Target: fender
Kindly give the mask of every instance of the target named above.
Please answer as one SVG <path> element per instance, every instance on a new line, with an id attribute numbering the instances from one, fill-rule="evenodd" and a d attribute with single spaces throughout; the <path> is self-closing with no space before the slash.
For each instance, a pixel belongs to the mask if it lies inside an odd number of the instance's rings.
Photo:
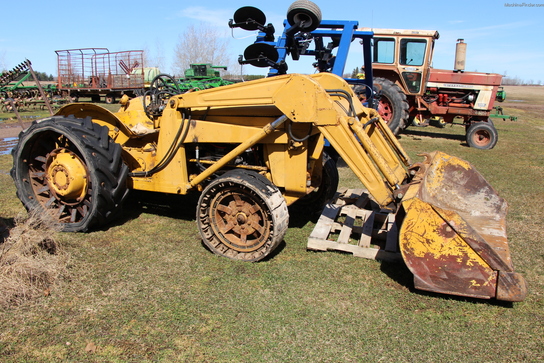
<path id="1" fill-rule="evenodd" d="M 107 126 L 109 129 L 109 136 L 117 143 L 122 145 L 131 138 L 136 136 L 115 114 L 104 108 L 94 104 L 88 103 L 72 103 L 62 107 L 54 114 L 60 116 L 66 116 L 73 115 L 74 117 L 81 118 L 91 117 L 93 122 L 103 126 Z"/>

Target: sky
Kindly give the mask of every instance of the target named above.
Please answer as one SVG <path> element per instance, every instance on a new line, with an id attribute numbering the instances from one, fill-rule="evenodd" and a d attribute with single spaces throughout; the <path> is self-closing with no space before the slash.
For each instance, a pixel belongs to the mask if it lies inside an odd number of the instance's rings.
<path id="1" fill-rule="evenodd" d="M 229 71 L 233 73 L 266 74 L 268 70 L 247 65 L 240 67 L 236 60 L 246 47 L 254 42 L 256 33 L 228 27 L 228 23 L 237 9 L 243 6 L 254 6 L 266 13 L 267 21 L 275 26 L 277 36 L 281 34 L 288 7 L 293 0 L 255 1 L 244 0 L 162 1 L 112 1 L 94 0 L 90 2 L 55 0 L 45 1 L 28 0 L 22 5 L 14 1 L 6 1 L 2 6 L 2 31 L 0 35 L 0 69 L 10 69 L 26 59 L 30 60 L 35 71 L 57 75 L 57 58 L 55 50 L 86 48 L 107 48 L 111 51 L 144 50 L 150 59 L 162 59 L 161 72 L 172 74 L 176 46 L 189 25 L 207 24 L 215 27 L 228 43 L 234 66 Z M 466 71 L 498 73 L 508 77 L 544 84 L 544 0 L 538 0 L 534 3 L 505 0 L 456 1 L 418 0 L 413 1 L 399 0 L 366 1 L 360 0 L 326 1 L 314 0 L 321 10 L 323 20 L 356 20 L 361 27 L 436 30 L 441 34 L 435 45 L 433 68 L 453 69 L 456 43 L 460 37 L 467 43 Z M 311 57 L 303 57 L 304 61 L 288 61 L 289 73 L 313 73 Z M 362 64 L 360 45 L 353 41 L 345 72 L 349 72 Z"/>

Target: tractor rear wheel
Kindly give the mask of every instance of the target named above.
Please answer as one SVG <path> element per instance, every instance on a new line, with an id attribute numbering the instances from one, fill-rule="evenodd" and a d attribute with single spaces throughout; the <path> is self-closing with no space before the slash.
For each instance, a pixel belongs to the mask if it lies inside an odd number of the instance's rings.
<path id="1" fill-rule="evenodd" d="M 285 200 L 278 188 L 267 179 L 256 172 L 237 169 L 226 173 L 213 181 L 205 188 L 200 197 L 197 208 L 197 224 L 204 243 L 216 254 L 237 260 L 250 261 L 259 261 L 269 255 L 282 241 L 288 227 L 289 215 Z"/>
<path id="2" fill-rule="evenodd" d="M 467 144 L 471 147 L 479 149 L 492 149 L 496 144 L 498 140 L 498 133 L 492 122 L 480 121 L 471 124 L 467 129 L 466 134 L 466 138 Z"/>
<path id="3" fill-rule="evenodd" d="M 19 141 L 12 152 L 14 162 L 11 174 L 17 189 L 17 195 L 27 210 L 40 213 L 49 212 L 61 225 L 63 230 L 69 232 L 85 231 L 94 226 L 99 226 L 111 221 L 120 210 L 127 193 L 126 179 L 128 174 L 128 168 L 122 161 L 121 154 L 122 148 L 108 136 L 108 128 L 92 122 L 91 118 L 79 119 L 72 116 L 55 116 L 32 124 L 28 129 L 19 135 Z"/>
<path id="4" fill-rule="evenodd" d="M 393 134 L 398 135 L 407 126 L 407 122 L 409 115 L 408 111 L 409 107 L 406 96 L 400 87 L 388 79 L 378 77 L 374 79 L 374 87 L 378 97 L 378 112 L 393 133 Z"/>

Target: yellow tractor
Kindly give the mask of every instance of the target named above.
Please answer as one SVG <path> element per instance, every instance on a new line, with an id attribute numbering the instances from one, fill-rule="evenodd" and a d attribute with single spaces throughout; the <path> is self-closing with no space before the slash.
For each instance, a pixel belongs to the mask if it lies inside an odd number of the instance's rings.
<path id="1" fill-rule="evenodd" d="M 438 152 L 427 154 L 423 162 L 413 163 L 377 112 L 363 106 L 348 84 L 341 78 L 328 72 L 312 75 L 290 74 L 184 94 L 171 94 L 168 79 L 156 83 L 156 88 L 144 96 L 131 99 L 123 96 L 119 112 L 112 113 L 96 105 L 82 103 L 66 105 L 53 116 L 35 122 L 21 134 L 12 154 L 14 163 L 11 173 L 20 199 L 27 209 L 50 213 L 69 231 L 85 231 L 106 224 L 122 211 L 122 204 L 129 189 L 184 195 L 191 191 L 201 191 L 196 210 L 196 220 L 204 243 L 215 253 L 235 260 L 258 261 L 270 254 L 284 238 L 289 222 L 289 205 L 298 202 L 319 210 L 337 189 L 338 177 L 334 161 L 326 155 L 326 139 L 358 177 L 376 204 L 396 220 L 399 252 L 413 274 L 416 288 L 448 294 L 513 301 L 522 301 L 527 293 L 524 278 L 513 271 L 505 230 L 506 203 L 470 164 L 460 159 Z"/>

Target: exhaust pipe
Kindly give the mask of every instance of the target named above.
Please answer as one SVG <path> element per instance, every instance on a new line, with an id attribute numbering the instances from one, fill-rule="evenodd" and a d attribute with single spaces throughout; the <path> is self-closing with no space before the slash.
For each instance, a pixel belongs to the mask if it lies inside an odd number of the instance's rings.
<path id="1" fill-rule="evenodd" d="M 464 72 L 465 68 L 466 58 L 466 49 L 467 45 L 468 44 L 464 43 L 464 39 L 459 39 L 457 40 L 455 56 L 454 72 Z"/>

